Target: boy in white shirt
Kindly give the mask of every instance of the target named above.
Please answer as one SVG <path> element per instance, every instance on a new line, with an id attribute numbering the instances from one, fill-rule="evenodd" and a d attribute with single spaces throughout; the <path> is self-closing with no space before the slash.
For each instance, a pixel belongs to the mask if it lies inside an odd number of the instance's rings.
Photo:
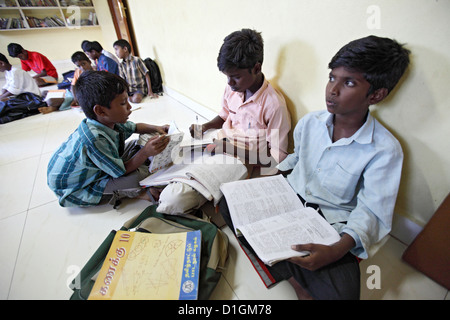
<path id="1" fill-rule="evenodd" d="M 33 78 L 26 72 L 19 68 L 12 66 L 4 55 L 0 53 L 0 72 L 5 72 L 6 83 L 2 90 L 0 94 L 0 101 L 5 101 L 13 97 L 25 92 L 30 92 L 38 96 L 42 96 L 39 88 Z"/>

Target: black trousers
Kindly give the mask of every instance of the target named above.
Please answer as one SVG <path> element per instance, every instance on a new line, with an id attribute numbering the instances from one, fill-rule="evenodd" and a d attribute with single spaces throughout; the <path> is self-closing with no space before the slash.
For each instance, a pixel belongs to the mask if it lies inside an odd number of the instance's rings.
<path id="1" fill-rule="evenodd" d="M 271 267 L 267 265 L 267 268 L 276 281 L 289 280 L 292 276 L 314 299 L 321 300 L 359 300 L 360 296 L 360 273 L 359 264 L 356 258 L 350 252 L 341 259 L 316 271 L 310 271 L 288 261 L 282 261 Z M 219 210 L 228 226 L 234 231 L 233 225 L 226 200 L 223 197 L 219 204 Z M 239 237 L 241 244 L 251 251 L 254 252 L 244 237 Z"/>

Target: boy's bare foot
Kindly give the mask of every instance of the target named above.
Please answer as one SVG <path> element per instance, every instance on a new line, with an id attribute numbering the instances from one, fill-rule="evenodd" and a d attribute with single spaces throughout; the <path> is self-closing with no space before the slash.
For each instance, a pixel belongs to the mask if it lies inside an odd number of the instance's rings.
<path id="1" fill-rule="evenodd" d="M 49 107 L 44 107 L 38 108 L 39 112 L 43 114 L 47 114 L 58 110 L 60 108 L 56 107 L 48 106 Z"/>
<path id="2" fill-rule="evenodd" d="M 143 99 L 143 95 L 139 93 L 135 93 L 133 96 L 129 97 L 130 102 L 135 103 L 141 103 Z"/>

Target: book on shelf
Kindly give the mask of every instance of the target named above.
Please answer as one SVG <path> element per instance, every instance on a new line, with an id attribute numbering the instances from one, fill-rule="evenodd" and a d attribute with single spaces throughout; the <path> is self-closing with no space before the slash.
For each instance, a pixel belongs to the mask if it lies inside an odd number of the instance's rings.
<path id="1" fill-rule="evenodd" d="M 17 7 L 15 0 L 0 0 L 0 7 Z"/>
<path id="2" fill-rule="evenodd" d="M 19 0 L 19 3 L 21 7 L 58 7 L 56 0 Z"/>
<path id="3" fill-rule="evenodd" d="M 170 139 L 169 143 L 164 150 L 160 153 L 150 158 L 150 162 L 149 170 L 151 174 L 166 167 L 173 163 L 173 159 L 175 155 L 179 154 L 180 148 L 180 144 L 183 139 L 184 133 L 179 130 L 174 121 L 172 121 L 169 128 L 167 135 Z M 144 146 L 148 141 L 154 137 L 159 136 L 159 132 L 154 134 L 141 134 L 138 140 L 137 144 Z"/>
<path id="4" fill-rule="evenodd" d="M 88 299 L 95 300 L 196 300 L 198 296 L 201 246 L 201 230 L 180 233 L 162 234 L 126 231 L 117 231 L 108 253 L 98 274 Z"/>
<path id="5" fill-rule="evenodd" d="M 91 0 L 60 0 L 60 3 L 61 7 L 77 6 L 84 7 L 93 7 L 93 4 Z"/>
<path id="6" fill-rule="evenodd" d="M 282 175 L 278 175 L 238 181 L 222 184 L 221 189 L 227 202 L 230 214 L 237 236 L 244 236 L 262 262 L 270 266 L 278 262 L 292 257 L 308 255 L 308 252 L 299 252 L 291 249 L 291 245 L 312 243 L 330 245 L 339 241 L 340 236 L 334 228 L 313 208 L 305 207 L 287 181 Z"/>
<path id="7" fill-rule="evenodd" d="M 20 18 L 0 18 L 0 29 L 5 30 L 21 29 L 25 28 L 25 26 L 23 20 Z"/>
<path id="8" fill-rule="evenodd" d="M 28 16 L 26 18 L 29 26 L 31 27 L 29 28 L 36 28 L 57 27 L 63 27 L 65 26 L 64 22 L 60 19 L 56 17 L 51 17 L 39 18 Z"/>

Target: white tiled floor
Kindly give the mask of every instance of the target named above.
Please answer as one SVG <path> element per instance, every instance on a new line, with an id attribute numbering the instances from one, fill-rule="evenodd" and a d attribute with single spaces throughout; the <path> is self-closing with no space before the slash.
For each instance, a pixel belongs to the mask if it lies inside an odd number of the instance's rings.
<path id="1" fill-rule="evenodd" d="M 52 153 L 78 125 L 83 117 L 82 113 L 70 110 L 46 115 L 38 115 L 0 126 L 0 174 L 1 178 L 0 195 L 0 240 L 0 299 L 69 299 L 71 292 L 67 285 L 91 256 L 111 230 L 119 228 L 127 220 L 142 211 L 150 203 L 143 201 L 126 201 L 117 211 L 108 205 L 85 209 L 60 207 L 55 197 L 46 184 L 46 167 Z M 361 263 L 362 299 L 446 299 L 448 291 L 401 261 L 401 255 L 407 246 L 390 237 L 374 257 Z M 229 230 L 225 228 L 230 240 L 228 266 L 211 299 L 249 299 L 253 300 L 276 299 L 296 299 L 295 292 L 285 281 L 269 290 L 264 286 Z M 170 97 L 166 95 L 156 100 L 147 100 L 130 117 L 131 121 L 163 124 L 175 120 L 182 131 L 195 121 L 195 113 Z M 379 265 L 381 273 L 381 289 L 368 290 L 366 283 L 368 276 L 367 268 L 371 265 Z"/>

